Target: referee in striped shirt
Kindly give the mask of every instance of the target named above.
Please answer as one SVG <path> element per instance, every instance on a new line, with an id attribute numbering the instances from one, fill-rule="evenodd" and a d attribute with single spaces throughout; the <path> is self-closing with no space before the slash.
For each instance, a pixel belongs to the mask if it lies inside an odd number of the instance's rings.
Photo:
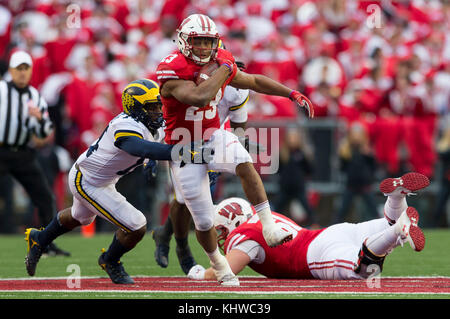
<path id="1" fill-rule="evenodd" d="M 29 84 L 32 73 L 32 60 L 30 55 L 23 51 L 18 51 L 11 55 L 9 65 L 10 81 L 0 81 L 0 175 L 10 174 L 21 184 L 27 192 L 33 204 L 37 207 L 41 224 L 46 225 L 52 220 L 56 210 L 55 198 L 44 173 L 38 162 L 36 151 L 28 145 L 30 140 L 33 135 L 39 138 L 46 138 L 53 130 L 53 125 L 50 119 L 46 103 L 37 90 Z M 52 245 L 47 253 L 51 255 L 67 255 L 69 254 Z"/>

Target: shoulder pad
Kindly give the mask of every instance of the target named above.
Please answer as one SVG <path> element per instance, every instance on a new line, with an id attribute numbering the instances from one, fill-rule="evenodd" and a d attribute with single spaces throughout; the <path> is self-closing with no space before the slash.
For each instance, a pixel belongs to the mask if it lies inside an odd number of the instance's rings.
<path id="1" fill-rule="evenodd" d="M 158 82 L 163 82 L 172 79 L 181 79 L 185 77 L 186 71 L 188 64 L 185 58 L 182 54 L 178 53 L 173 53 L 164 58 L 159 64 L 156 73 Z"/>

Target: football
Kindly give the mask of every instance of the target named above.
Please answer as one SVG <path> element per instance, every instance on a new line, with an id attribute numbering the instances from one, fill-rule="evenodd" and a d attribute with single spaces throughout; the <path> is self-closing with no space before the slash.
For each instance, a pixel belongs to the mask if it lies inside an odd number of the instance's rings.
<path id="1" fill-rule="evenodd" d="M 210 61 L 210 62 L 206 64 L 200 69 L 195 81 L 197 85 L 198 85 L 209 78 L 219 67 L 218 63 L 215 61 Z"/>

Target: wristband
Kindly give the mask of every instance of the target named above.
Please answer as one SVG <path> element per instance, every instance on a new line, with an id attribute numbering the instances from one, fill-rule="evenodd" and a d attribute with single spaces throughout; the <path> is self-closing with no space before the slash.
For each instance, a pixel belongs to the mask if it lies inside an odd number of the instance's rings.
<path id="1" fill-rule="evenodd" d="M 221 66 L 225 65 L 225 66 L 229 68 L 230 73 L 233 72 L 233 67 L 229 65 L 229 64 L 225 62 L 226 63 L 222 63 Z"/>

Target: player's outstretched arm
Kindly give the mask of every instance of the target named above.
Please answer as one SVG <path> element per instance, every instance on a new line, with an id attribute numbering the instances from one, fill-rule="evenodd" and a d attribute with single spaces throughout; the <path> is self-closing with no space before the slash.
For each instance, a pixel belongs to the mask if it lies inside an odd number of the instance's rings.
<path id="1" fill-rule="evenodd" d="M 288 87 L 266 76 L 259 74 L 249 74 L 244 72 L 238 69 L 237 72 L 230 85 L 236 88 L 243 89 L 249 89 L 256 92 L 264 94 L 271 95 L 279 96 L 288 98 L 297 103 L 297 105 L 306 109 L 310 118 L 314 117 L 314 111 L 313 106 L 310 100 L 305 96 L 299 92 L 291 89 Z"/>
<path id="2" fill-rule="evenodd" d="M 122 137 L 117 139 L 114 144 L 115 146 L 132 155 L 138 157 L 148 158 L 152 160 L 171 160 L 171 154 L 173 145 L 169 145 L 156 142 L 151 142 L 140 138 L 135 136 L 128 136 L 126 137 Z"/>
<path id="3" fill-rule="evenodd" d="M 231 268 L 231 269 L 235 275 L 239 274 L 251 261 L 250 257 L 242 251 L 238 249 L 234 249 L 227 253 L 226 257 Z M 204 269 L 201 265 L 197 265 L 192 267 L 188 274 L 188 278 L 196 280 L 217 280 L 214 272 L 212 268 Z"/>
<path id="4" fill-rule="evenodd" d="M 191 144 L 185 145 L 180 144 L 170 145 L 154 142 L 147 141 L 135 136 L 119 137 L 115 142 L 114 145 L 131 155 L 138 157 L 151 159 L 152 160 L 182 160 L 189 163 L 200 164 L 210 163 L 214 154 L 214 150 L 203 145 L 203 142 L 192 142 Z"/>

